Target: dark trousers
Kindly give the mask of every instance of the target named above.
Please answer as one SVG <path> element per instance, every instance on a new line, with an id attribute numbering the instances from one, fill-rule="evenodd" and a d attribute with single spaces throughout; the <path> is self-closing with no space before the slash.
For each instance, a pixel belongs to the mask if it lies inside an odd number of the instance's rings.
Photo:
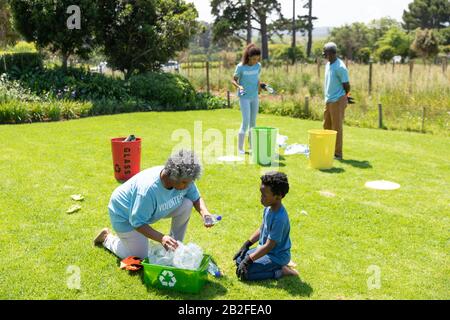
<path id="1" fill-rule="evenodd" d="M 273 262 L 267 254 L 259 259 L 249 266 L 247 276 L 245 280 L 253 281 L 271 279 L 277 279 L 282 277 L 282 266 Z M 253 253 L 257 249 L 250 249 L 246 255 Z M 236 266 L 239 266 L 241 260 L 239 257 L 236 261 Z"/>

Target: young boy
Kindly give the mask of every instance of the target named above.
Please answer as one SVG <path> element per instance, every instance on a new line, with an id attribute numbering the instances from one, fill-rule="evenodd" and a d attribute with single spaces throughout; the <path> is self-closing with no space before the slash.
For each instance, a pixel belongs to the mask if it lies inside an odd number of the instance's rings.
<path id="1" fill-rule="evenodd" d="M 289 235 L 290 233 L 290 225 L 288 215 L 282 203 L 282 199 L 285 197 L 289 190 L 289 185 L 287 177 L 284 173 L 276 172 L 269 172 L 261 177 L 261 184 L 260 188 L 261 196 L 261 203 L 265 208 L 263 212 L 263 221 L 262 225 L 245 243 L 233 258 L 236 262 L 237 269 L 236 273 L 239 279 L 252 281 L 256 280 L 273 279 L 278 279 L 284 276 L 298 276 L 298 272 L 294 269 L 288 267 L 291 257 L 290 253 L 291 243 Z M 250 250 L 250 247 L 259 240 L 259 244 L 257 248 Z"/>

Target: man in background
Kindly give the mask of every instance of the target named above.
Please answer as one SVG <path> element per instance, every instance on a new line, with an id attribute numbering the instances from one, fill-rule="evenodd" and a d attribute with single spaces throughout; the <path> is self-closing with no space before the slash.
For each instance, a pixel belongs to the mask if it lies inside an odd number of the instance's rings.
<path id="1" fill-rule="evenodd" d="M 350 98 L 350 91 L 349 74 L 346 65 L 341 59 L 337 58 L 337 47 L 335 43 L 330 42 L 325 45 L 323 52 L 324 56 L 328 61 L 325 71 L 325 77 L 324 92 L 326 105 L 324 115 L 324 129 L 337 131 L 337 136 L 335 154 L 335 158 L 339 160 L 343 160 L 343 124 L 345 116 L 345 110 Z"/>

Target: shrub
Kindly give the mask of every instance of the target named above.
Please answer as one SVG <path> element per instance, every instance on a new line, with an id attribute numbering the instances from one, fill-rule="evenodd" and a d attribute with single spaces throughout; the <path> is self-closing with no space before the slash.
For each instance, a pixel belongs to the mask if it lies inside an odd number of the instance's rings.
<path id="1" fill-rule="evenodd" d="M 198 93 L 196 99 L 197 99 L 196 108 L 197 109 L 204 109 L 211 110 L 227 108 L 228 105 L 226 100 L 220 97 L 205 93 Z"/>
<path id="2" fill-rule="evenodd" d="M 129 99 L 128 93 L 123 80 L 111 78 L 98 74 L 92 74 L 86 70 L 70 68 L 65 72 L 60 68 L 54 69 L 44 69 L 32 72 L 23 72 L 17 75 L 13 74 L 12 76 L 21 83 L 23 87 L 27 88 L 37 95 L 50 94 L 52 98 L 87 101 L 88 100 L 100 100 L 105 98 L 120 101 Z"/>
<path id="3" fill-rule="evenodd" d="M 196 91 L 188 80 L 179 74 L 163 73 L 147 73 L 145 74 L 132 76 L 127 83 L 128 88 L 131 96 L 144 101 L 157 102 L 166 109 L 175 110 L 182 110 L 194 106 L 196 102 Z"/>
<path id="4" fill-rule="evenodd" d="M 371 54 L 371 49 L 366 47 L 358 50 L 357 56 L 356 58 L 362 63 L 367 64 L 370 62 Z"/>
<path id="5" fill-rule="evenodd" d="M 377 54 L 379 58 L 380 61 L 384 63 L 388 62 L 394 57 L 395 53 L 394 48 L 393 48 L 389 46 L 383 46 L 377 50 Z"/>
<path id="6" fill-rule="evenodd" d="M 43 63 L 42 56 L 38 53 L 7 53 L 0 55 L 0 74 L 2 73 L 21 72 L 29 70 L 38 68 L 39 69 L 43 67 Z"/>

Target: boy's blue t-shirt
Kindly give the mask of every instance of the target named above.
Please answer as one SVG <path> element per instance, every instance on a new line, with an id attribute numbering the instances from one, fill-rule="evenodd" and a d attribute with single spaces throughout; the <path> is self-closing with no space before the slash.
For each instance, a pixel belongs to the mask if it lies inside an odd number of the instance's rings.
<path id="1" fill-rule="evenodd" d="M 147 224 L 151 224 L 165 217 L 179 207 L 180 207 L 184 199 L 187 198 L 194 202 L 200 198 L 200 194 L 194 182 L 187 189 L 179 191 L 175 189 L 169 190 L 164 187 L 160 178 L 160 174 L 165 166 L 158 166 L 143 171 L 133 177 L 115 190 L 111 197 L 108 207 L 112 225 L 115 231 L 123 233 L 132 231 L 137 228 Z"/>
<path id="2" fill-rule="evenodd" d="M 276 242 L 276 246 L 268 254 L 269 258 L 274 262 L 282 266 L 286 265 L 290 262 L 291 258 L 290 250 L 291 246 L 290 236 L 290 224 L 287 212 L 283 205 L 276 213 L 271 211 L 270 207 L 265 207 L 263 214 L 263 223 L 261 230 L 259 241 L 260 246 L 264 245 L 267 241 L 268 238 Z"/>
<path id="3" fill-rule="evenodd" d="M 349 74 L 347 68 L 345 64 L 341 59 L 337 59 L 333 64 L 327 63 L 325 73 L 325 83 L 324 87 L 325 103 L 332 103 L 338 101 L 341 97 L 345 96 L 346 93 L 343 87 L 343 83 L 349 83 Z"/>
<path id="4" fill-rule="evenodd" d="M 245 88 L 245 95 L 242 96 L 241 97 L 238 90 L 238 96 L 245 99 L 252 99 L 258 97 L 259 93 L 259 89 L 258 85 L 260 78 L 261 71 L 262 67 L 260 63 L 258 63 L 252 66 L 244 65 L 242 62 L 237 65 L 234 76 L 239 79 L 238 83 Z"/>

